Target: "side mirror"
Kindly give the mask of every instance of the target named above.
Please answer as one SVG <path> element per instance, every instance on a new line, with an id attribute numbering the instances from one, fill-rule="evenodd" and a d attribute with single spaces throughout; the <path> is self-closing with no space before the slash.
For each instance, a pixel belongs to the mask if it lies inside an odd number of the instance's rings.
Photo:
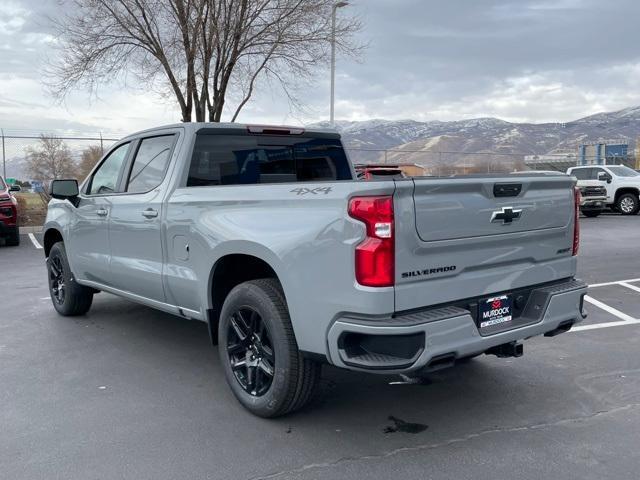
<path id="1" fill-rule="evenodd" d="M 607 183 L 611 183 L 612 179 L 611 175 L 605 172 L 598 172 L 598 173 L 597 177 L 599 181 L 606 181 Z"/>
<path id="2" fill-rule="evenodd" d="M 12 184 L 9 188 L 9 192 L 19 192 L 21 191 L 21 187 L 19 185 Z"/>
<path id="3" fill-rule="evenodd" d="M 60 180 L 52 180 L 50 188 L 50 194 L 52 198 L 63 200 L 70 200 L 73 204 L 79 193 L 78 182 L 74 179 L 62 179 Z"/>

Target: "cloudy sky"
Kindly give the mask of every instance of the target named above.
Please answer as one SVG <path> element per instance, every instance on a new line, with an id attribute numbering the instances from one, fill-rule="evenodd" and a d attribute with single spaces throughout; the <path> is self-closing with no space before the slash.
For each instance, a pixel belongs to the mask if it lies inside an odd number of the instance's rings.
<path id="1" fill-rule="evenodd" d="M 340 15 L 357 14 L 365 22 L 361 37 L 370 46 L 359 64 L 350 59 L 338 59 L 336 118 L 358 120 L 374 118 L 430 120 L 450 120 L 489 116 L 510 120 L 534 122 L 565 121 L 598 112 L 640 105 L 640 2 L 633 0 L 352 0 L 350 6 L 340 10 Z M 91 99 L 85 91 L 74 92 L 62 106 L 53 102 L 40 81 L 45 60 L 52 58 L 52 38 L 46 16 L 60 8 L 56 0 L 0 0 L 0 127 L 7 129 L 121 133 L 180 120 L 176 109 L 151 94 L 126 90 L 120 85 L 106 86 L 99 91 L 100 99 Z M 328 118 L 328 71 L 319 71 L 316 84 L 302 90 L 299 95 L 306 105 L 305 112 L 292 112 L 279 91 L 261 91 L 239 118 L 240 122 L 305 123 Z"/>

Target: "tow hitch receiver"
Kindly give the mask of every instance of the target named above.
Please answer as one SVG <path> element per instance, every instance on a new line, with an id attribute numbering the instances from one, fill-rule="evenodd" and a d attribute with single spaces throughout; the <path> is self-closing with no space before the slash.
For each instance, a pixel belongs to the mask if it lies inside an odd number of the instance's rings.
<path id="1" fill-rule="evenodd" d="M 500 358 L 519 357 L 523 356 L 523 344 L 520 342 L 516 342 L 514 341 L 493 347 L 485 352 L 487 354 L 495 355 Z"/>

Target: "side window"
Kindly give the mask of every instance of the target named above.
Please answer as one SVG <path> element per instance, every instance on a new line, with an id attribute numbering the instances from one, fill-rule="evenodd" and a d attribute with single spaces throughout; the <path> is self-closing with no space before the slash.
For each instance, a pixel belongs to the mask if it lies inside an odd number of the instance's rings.
<path id="1" fill-rule="evenodd" d="M 95 172 L 92 177 L 87 189 L 86 193 L 91 195 L 94 194 L 108 194 L 116 192 L 118 181 L 124 162 L 126 158 L 130 143 L 126 143 L 121 145 L 114 150 L 109 155 Z"/>
<path id="2" fill-rule="evenodd" d="M 598 174 L 601 173 L 607 173 L 604 169 L 600 168 L 593 168 L 591 173 L 590 179 L 594 180 L 598 180 Z"/>
<path id="3" fill-rule="evenodd" d="M 161 136 L 145 138 L 141 141 L 132 166 L 128 181 L 127 191 L 134 193 L 142 193 L 150 191 L 159 185 L 163 180 L 170 157 L 171 150 L 174 142 L 174 135 Z"/>
<path id="4" fill-rule="evenodd" d="M 591 178 L 591 171 L 594 169 L 588 168 L 578 168 L 573 170 L 572 169 L 572 174 L 579 180 L 586 180 Z"/>

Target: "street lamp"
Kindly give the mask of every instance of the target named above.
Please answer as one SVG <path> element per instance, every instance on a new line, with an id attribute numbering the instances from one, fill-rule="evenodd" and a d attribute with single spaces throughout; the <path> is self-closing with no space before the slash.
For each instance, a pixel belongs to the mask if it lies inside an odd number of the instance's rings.
<path id="1" fill-rule="evenodd" d="M 337 9 L 348 6 L 350 4 L 346 1 L 340 1 L 333 4 L 332 9 L 331 43 L 331 77 L 330 110 L 330 123 L 334 126 L 334 112 L 335 90 L 335 39 L 336 17 L 336 13 Z"/>

